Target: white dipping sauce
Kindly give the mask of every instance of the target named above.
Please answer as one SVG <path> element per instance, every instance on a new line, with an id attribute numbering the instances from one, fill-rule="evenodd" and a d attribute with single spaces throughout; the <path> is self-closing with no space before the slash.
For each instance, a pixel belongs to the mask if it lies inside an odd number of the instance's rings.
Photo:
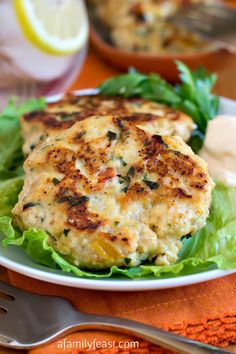
<path id="1" fill-rule="evenodd" d="M 226 185 L 236 187 L 236 117 L 230 116 L 217 116 L 215 119 L 209 122 L 203 148 L 202 149 L 199 154 L 208 164 L 209 172 L 212 178 L 218 180 L 222 182 Z"/>

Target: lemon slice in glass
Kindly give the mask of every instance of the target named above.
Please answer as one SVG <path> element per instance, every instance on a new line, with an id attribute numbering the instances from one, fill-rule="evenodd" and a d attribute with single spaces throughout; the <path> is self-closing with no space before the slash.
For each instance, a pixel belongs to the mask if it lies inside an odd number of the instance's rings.
<path id="1" fill-rule="evenodd" d="M 74 53 L 80 50 L 86 43 L 88 36 L 88 21 L 85 6 L 83 0 L 13 0 L 15 12 L 21 28 L 27 39 L 39 49 L 49 54 L 58 55 L 64 55 Z"/>

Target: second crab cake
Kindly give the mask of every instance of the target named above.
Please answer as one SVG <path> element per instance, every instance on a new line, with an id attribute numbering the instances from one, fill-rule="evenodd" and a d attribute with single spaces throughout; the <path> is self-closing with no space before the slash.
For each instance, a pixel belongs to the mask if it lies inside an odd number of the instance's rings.
<path id="1" fill-rule="evenodd" d="M 102 115 L 115 114 L 120 116 L 130 115 L 134 115 L 135 124 L 141 128 L 149 131 L 153 133 L 158 133 L 168 135 L 175 135 L 180 136 L 185 142 L 189 139 L 192 131 L 195 126 L 191 118 L 183 113 L 161 104 L 138 98 L 127 99 L 103 97 L 98 95 L 82 96 L 77 96 L 70 94 L 54 104 L 50 104 L 46 110 L 29 113 L 24 115 L 21 120 L 22 131 L 25 142 L 23 149 L 25 154 L 29 154 L 32 150 L 48 136 L 57 134 L 61 131 L 70 127 L 76 122 L 84 119 L 90 116 L 97 115 Z"/>
<path id="2" fill-rule="evenodd" d="M 157 265 L 167 265 L 175 262 L 181 246 L 180 238 L 190 233 L 192 234 L 204 226 L 209 213 L 213 183 L 208 173 L 206 163 L 192 152 L 181 138 L 165 136 L 141 129 L 130 119 L 125 120 L 113 115 L 94 116 L 76 123 L 56 136 L 52 136 L 33 150 L 25 162 L 24 167 L 26 176 L 23 190 L 16 205 L 13 210 L 14 222 L 21 230 L 31 227 L 44 230 L 49 234 L 49 243 L 65 258 L 74 264 L 83 268 L 96 269 L 104 269 L 114 265 L 128 267 L 138 265 L 147 259 Z"/>

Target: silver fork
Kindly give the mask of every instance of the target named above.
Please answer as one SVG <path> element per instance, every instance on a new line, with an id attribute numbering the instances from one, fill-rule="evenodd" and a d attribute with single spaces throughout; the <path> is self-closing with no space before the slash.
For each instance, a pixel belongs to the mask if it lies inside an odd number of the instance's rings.
<path id="1" fill-rule="evenodd" d="M 76 331 L 81 331 L 89 329 L 105 330 L 115 332 L 120 332 L 133 335 L 140 338 L 145 339 L 154 344 L 185 354 L 230 353 L 224 350 L 182 337 L 166 331 L 133 321 L 120 318 L 105 316 L 86 314 L 78 311 L 66 300 L 59 297 L 38 295 L 18 289 L 4 282 L 0 282 L 0 345 L 16 349 L 29 349 L 41 346 L 49 342 Z"/>
<path id="2" fill-rule="evenodd" d="M 220 1 L 215 1 L 211 4 L 201 4 L 189 5 L 184 7 L 173 16 L 169 20 L 179 26 L 185 27 L 194 32 L 196 32 L 205 37 L 211 40 L 214 40 L 218 45 L 226 47 L 231 51 L 236 52 L 236 9 L 223 5 Z"/>

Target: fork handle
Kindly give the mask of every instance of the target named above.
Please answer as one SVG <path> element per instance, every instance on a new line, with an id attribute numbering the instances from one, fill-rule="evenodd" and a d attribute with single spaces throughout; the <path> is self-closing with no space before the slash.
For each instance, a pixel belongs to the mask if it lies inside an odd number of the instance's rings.
<path id="1" fill-rule="evenodd" d="M 114 317 L 94 315 L 85 314 L 84 317 L 83 322 L 81 322 L 81 314 L 80 317 L 79 324 L 73 326 L 74 329 L 81 330 L 93 329 L 100 330 L 105 330 L 113 332 L 119 332 L 132 335 L 147 340 L 152 343 L 163 347 L 169 349 L 176 351 L 182 354 L 208 354 L 210 353 L 229 354 L 230 352 L 202 343 L 177 335 L 167 331 L 137 322 L 120 318 Z"/>

